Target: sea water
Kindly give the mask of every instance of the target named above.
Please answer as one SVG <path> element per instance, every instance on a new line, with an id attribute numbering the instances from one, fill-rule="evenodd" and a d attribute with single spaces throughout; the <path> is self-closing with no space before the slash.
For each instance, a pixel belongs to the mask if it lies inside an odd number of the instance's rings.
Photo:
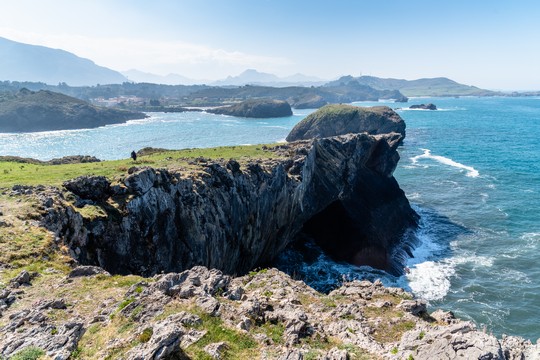
<path id="1" fill-rule="evenodd" d="M 441 308 L 454 311 L 460 318 L 469 319 L 497 335 L 504 333 L 521 336 L 535 341 L 540 335 L 540 179 L 540 151 L 537 147 L 537 138 L 540 133 L 540 98 L 412 98 L 409 104 L 381 103 L 354 103 L 359 106 L 388 105 L 394 108 L 429 102 L 435 103 L 440 110 L 397 110 L 407 124 L 407 137 L 399 150 L 401 159 L 394 175 L 415 209 L 421 216 L 421 226 L 417 233 L 420 242 L 406 265 L 410 271 L 402 277 L 393 277 L 379 270 L 336 262 L 321 252 L 314 244 L 306 243 L 287 250 L 278 260 L 277 265 L 322 290 L 327 290 L 344 280 L 359 277 L 374 280 L 379 278 L 387 285 L 401 286 L 428 300 L 430 308 Z M 38 158 L 44 160 L 73 154 L 92 155 L 102 159 L 128 158 L 130 152 L 148 146 L 174 149 L 228 145 L 270 143 L 283 140 L 294 125 L 313 110 L 296 110 L 292 117 L 258 120 L 199 113 L 153 114 L 147 119 L 94 129 L 20 134 L 0 134 L 0 155 L 13 155 Z"/>

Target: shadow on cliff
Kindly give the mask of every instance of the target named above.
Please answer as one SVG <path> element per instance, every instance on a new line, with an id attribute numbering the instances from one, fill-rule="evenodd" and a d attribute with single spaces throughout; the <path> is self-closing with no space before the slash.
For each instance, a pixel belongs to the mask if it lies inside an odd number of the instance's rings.
<path id="1" fill-rule="evenodd" d="M 420 215 L 419 227 L 404 234 L 400 245 L 394 249 L 394 253 L 390 255 L 394 263 L 402 266 L 391 269 L 383 269 L 381 256 L 385 256 L 384 249 L 370 249 L 362 251 L 365 256 L 363 265 L 359 266 L 344 260 L 352 257 L 356 250 L 340 246 L 339 240 L 329 243 L 330 239 L 345 239 L 353 235 L 347 231 L 348 227 L 343 222 L 347 220 L 333 206 L 320 213 L 308 222 L 301 233 L 297 235 L 293 243 L 284 250 L 271 265 L 306 283 L 318 291 L 327 293 L 340 286 L 343 282 L 356 279 L 373 281 L 380 279 L 386 286 L 398 286 L 408 288 L 407 283 L 403 280 L 407 267 L 426 261 L 436 261 L 452 256 L 451 242 L 464 235 L 472 233 L 469 229 L 452 221 L 434 210 L 413 205 L 414 210 Z"/>

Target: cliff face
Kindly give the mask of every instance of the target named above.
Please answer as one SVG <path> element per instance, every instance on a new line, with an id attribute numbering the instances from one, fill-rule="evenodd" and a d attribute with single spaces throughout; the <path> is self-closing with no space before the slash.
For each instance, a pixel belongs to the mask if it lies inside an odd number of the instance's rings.
<path id="1" fill-rule="evenodd" d="M 394 132 L 401 134 L 403 139 L 405 136 L 405 123 L 401 117 L 394 111 L 388 107 L 384 106 L 380 106 L 367 108 L 348 105 L 328 105 L 309 115 L 294 127 L 287 137 L 287 141 L 292 141 L 341 135 L 349 133 L 355 133 L 366 132 L 370 134 L 382 134 Z"/>
<path id="2" fill-rule="evenodd" d="M 56 232 L 69 246 L 73 256 L 83 264 L 99 265 L 114 273 L 134 273 L 146 275 L 188 269 L 195 265 L 203 265 L 233 274 L 239 274 L 268 263 L 282 250 L 315 218 L 319 227 L 328 227 L 324 235 L 349 233 L 355 236 L 338 237 L 336 246 L 340 252 L 347 251 L 360 264 L 375 247 L 378 255 L 377 263 L 383 268 L 394 269 L 401 267 L 391 255 L 399 245 L 401 236 L 407 228 L 416 226 L 417 217 L 392 175 L 399 157 L 395 149 L 401 137 L 397 134 L 371 136 L 365 133 L 299 142 L 273 147 L 277 159 L 251 161 L 241 165 L 234 160 L 193 164 L 188 172 L 148 168 L 131 169 L 120 185 L 111 185 L 107 179 L 100 177 L 82 177 L 66 183 L 65 187 L 75 195 L 77 208 L 65 201 L 58 201 L 54 211 L 50 211 L 45 220 L 46 226 Z"/>

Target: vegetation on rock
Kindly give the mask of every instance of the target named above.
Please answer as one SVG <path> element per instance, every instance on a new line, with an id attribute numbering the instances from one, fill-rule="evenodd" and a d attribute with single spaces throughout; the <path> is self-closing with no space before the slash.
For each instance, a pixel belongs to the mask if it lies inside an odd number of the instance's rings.
<path id="1" fill-rule="evenodd" d="M 286 138 L 287 141 L 293 141 L 317 138 L 321 138 L 353 133 L 384 134 L 394 132 L 398 133 L 405 138 L 405 123 L 398 114 L 388 107 L 382 106 L 366 108 L 348 105 L 334 105 L 328 105 L 307 116 L 294 127 Z"/>

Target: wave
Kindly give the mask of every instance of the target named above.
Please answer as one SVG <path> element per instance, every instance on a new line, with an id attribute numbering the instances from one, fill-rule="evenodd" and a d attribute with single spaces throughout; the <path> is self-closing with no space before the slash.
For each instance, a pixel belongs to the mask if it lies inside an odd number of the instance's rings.
<path id="1" fill-rule="evenodd" d="M 421 149 L 425 152 L 423 154 L 412 157 L 410 159 L 413 165 L 417 165 L 418 160 L 423 159 L 429 159 L 434 160 L 442 164 L 461 169 L 466 170 L 467 172 L 466 176 L 475 178 L 479 176 L 479 172 L 477 170 L 470 166 L 465 165 L 457 162 L 449 158 L 437 155 L 432 155 L 430 149 Z"/>
<path id="2" fill-rule="evenodd" d="M 268 128 L 272 128 L 283 129 L 288 130 L 289 128 L 285 126 L 273 125 L 264 125 L 261 127 Z"/>

